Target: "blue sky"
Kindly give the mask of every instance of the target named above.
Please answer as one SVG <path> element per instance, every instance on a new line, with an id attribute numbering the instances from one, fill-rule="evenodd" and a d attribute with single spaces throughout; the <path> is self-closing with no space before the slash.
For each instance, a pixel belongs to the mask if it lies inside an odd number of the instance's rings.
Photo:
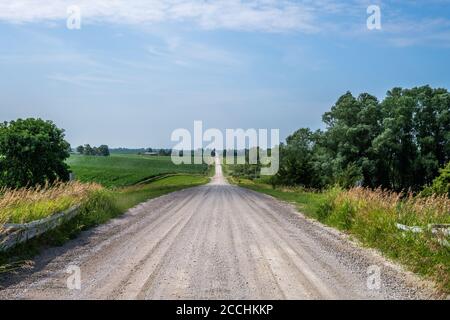
<path id="1" fill-rule="evenodd" d="M 387 90 L 395 86 L 411 87 L 427 84 L 437 87 L 450 88 L 450 0 L 413 1 L 313 0 L 252 0 L 203 1 L 191 0 L 146 1 L 142 0 L 40 0 L 0 0 L 0 120 L 11 120 L 20 117 L 39 117 L 52 120 L 59 126 L 65 128 L 68 141 L 74 146 L 85 143 L 135 147 L 171 147 L 170 134 L 176 128 L 192 129 L 194 120 L 203 120 L 205 128 L 279 128 L 283 138 L 300 127 L 321 128 L 321 114 L 330 108 L 340 95 L 349 90 L 356 94 L 368 92 L 382 98 Z M 373 3 L 381 7 L 382 30 L 367 30 L 367 7 Z M 67 8 L 77 4 L 81 9 L 82 24 L 80 30 L 70 30 L 66 28 Z"/>

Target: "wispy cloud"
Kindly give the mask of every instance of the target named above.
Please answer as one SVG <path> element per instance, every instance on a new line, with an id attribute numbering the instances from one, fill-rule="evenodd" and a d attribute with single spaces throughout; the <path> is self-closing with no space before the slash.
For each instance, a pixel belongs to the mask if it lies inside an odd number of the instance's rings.
<path id="1" fill-rule="evenodd" d="M 89 22 L 99 22 L 106 21 L 111 23 L 130 24 L 147 24 L 165 22 L 178 22 L 191 21 L 203 28 L 208 29 L 224 28 L 234 30 L 282 31 L 291 30 L 297 30 L 307 32 L 315 32 L 314 18 L 311 12 L 311 7 L 298 1 L 280 0 L 218 0 L 214 1 L 194 0 L 183 1 L 179 0 L 117 0 L 113 1 L 103 0 L 42 0 L 38 1 L 32 0 L 16 0 L 0 3 L 0 20 L 17 23 L 38 22 L 66 19 L 68 6 L 77 5 L 81 8 L 83 18 Z"/>
<path id="2" fill-rule="evenodd" d="M 94 75 L 88 74 L 71 74 L 73 75 L 66 74 L 57 73 L 46 76 L 48 79 L 61 82 L 67 83 L 78 86 L 85 87 L 93 87 L 94 85 L 105 84 L 122 84 L 126 82 L 123 80 L 105 76 Z"/>
<path id="3" fill-rule="evenodd" d="M 187 23 L 201 29 L 268 32 L 292 32 L 312 34 L 327 34 L 350 37 L 366 37 L 369 32 L 365 26 L 367 5 L 378 4 L 382 9 L 383 30 L 379 32 L 387 43 L 400 46 L 435 43 L 447 44 L 450 31 L 450 21 L 443 11 L 440 15 L 439 10 L 426 14 L 425 6 L 432 5 L 436 8 L 445 8 L 450 2 L 446 0 L 415 1 L 349 0 L 345 1 L 337 0 L 38 0 L 0 1 L 0 21 L 11 23 L 44 23 L 51 25 L 65 20 L 68 16 L 67 7 L 78 4 L 82 12 L 83 24 L 111 24 L 130 25 L 144 28 L 158 24 L 169 23 Z M 420 13 L 420 17 L 408 16 L 408 10 L 402 10 L 405 8 Z"/>
<path id="4" fill-rule="evenodd" d="M 224 49 L 213 46 L 213 45 L 196 42 L 185 41 L 178 37 L 169 37 L 164 39 L 165 44 L 160 46 L 151 45 L 146 48 L 150 56 L 157 59 L 162 59 L 171 62 L 180 66 L 189 67 L 194 66 L 197 64 L 212 64 L 224 66 L 233 66 L 242 65 L 242 61 L 243 57 Z"/>
<path id="5" fill-rule="evenodd" d="M 51 54 L 47 53 L 43 54 L 39 53 L 32 53 L 28 54 L 0 54 L 0 63 L 13 64 L 53 64 L 57 63 L 64 64 L 70 64 L 70 63 L 78 65 L 97 66 L 97 62 L 88 57 L 89 56 L 73 53 L 53 53 Z"/>
<path id="6" fill-rule="evenodd" d="M 395 46 L 402 47 L 406 47 L 416 45 L 428 45 L 437 44 L 448 47 L 450 46 L 450 19 L 438 18 L 411 19 L 407 20 L 400 18 L 401 19 L 391 21 L 385 24 L 384 29 L 389 38 L 389 42 Z"/>

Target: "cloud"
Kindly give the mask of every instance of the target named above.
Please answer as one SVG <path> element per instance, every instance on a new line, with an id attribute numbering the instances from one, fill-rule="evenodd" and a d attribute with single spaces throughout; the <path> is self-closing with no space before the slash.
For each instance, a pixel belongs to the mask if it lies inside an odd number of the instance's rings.
<path id="1" fill-rule="evenodd" d="M 294 30 L 305 32 L 313 32 L 318 29 L 315 25 L 311 6 L 305 5 L 300 2 L 288 0 L 217 0 L 213 1 L 201 0 L 98 0 L 16 0 L 0 2 L 0 21 L 16 23 L 24 23 L 63 20 L 67 19 L 67 8 L 72 5 L 77 5 L 81 8 L 83 21 L 89 23 L 102 22 L 137 25 L 167 22 L 192 22 L 204 29 L 221 29 L 280 32 Z"/>
<path id="2" fill-rule="evenodd" d="M 412 18 L 408 20 L 402 19 L 394 20 L 385 24 L 384 31 L 389 37 L 389 42 L 393 45 L 399 47 L 407 47 L 417 45 L 429 45 L 437 43 L 442 46 L 450 47 L 450 20 L 442 18 L 434 18 L 414 19 Z"/>
<path id="3" fill-rule="evenodd" d="M 56 74 L 51 74 L 47 76 L 48 79 L 60 82 L 68 83 L 74 85 L 84 87 L 94 87 L 94 85 L 107 84 L 122 84 L 127 82 L 120 79 L 116 79 L 112 77 L 95 75 L 87 74 L 75 74 L 67 75 L 69 74 L 54 73 Z"/>
<path id="4" fill-rule="evenodd" d="M 387 2 L 379 0 L 349 0 L 345 1 L 333 0 L 38 0 L 0 1 L 0 22 L 24 24 L 25 23 L 45 23 L 50 26 L 63 22 L 68 18 L 67 8 L 74 5 L 80 6 L 83 24 L 104 24 L 127 25 L 145 28 L 165 23 L 172 24 L 183 23 L 206 30 L 223 30 L 269 32 L 282 33 L 288 32 L 331 35 L 347 38 L 351 37 L 362 38 L 373 34 L 365 26 L 368 5 L 375 3 L 381 5 L 383 28 L 380 39 L 391 45 L 405 46 L 435 43 L 448 45 L 448 36 L 450 32 L 449 20 L 445 17 L 445 9 L 450 1 L 444 0 L 434 0 L 429 2 L 403 1 Z M 426 11 L 427 5 L 433 5 L 433 11 Z M 441 13 L 435 8 L 442 8 Z"/>
<path id="5" fill-rule="evenodd" d="M 66 65 L 71 64 L 79 65 L 82 64 L 91 67 L 99 65 L 97 62 L 85 55 L 74 53 L 47 53 L 43 54 L 39 53 L 23 54 L 19 54 L 0 54 L 0 64 L 53 64 L 53 65 L 57 63 Z"/>
<path id="6" fill-rule="evenodd" d="M 212 64 L 226 66 L 242 66 L 243 57 L 227 50 L 203 43 L 185 41 L 178 37 L 168 37 L 164 39 L 165 44 L 161 46 L 150 45 L 146 48 L 150 57 L 158 59 L 164 59 L 180 66 L 189 67 L 199 65 Z"/>

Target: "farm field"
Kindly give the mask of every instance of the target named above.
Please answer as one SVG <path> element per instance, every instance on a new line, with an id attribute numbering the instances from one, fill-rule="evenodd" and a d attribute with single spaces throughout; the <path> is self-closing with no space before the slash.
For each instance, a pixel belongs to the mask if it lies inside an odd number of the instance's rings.
<path id="1" fill-rule="evenodd" d="M 101 184 L 106 187 L 118 187 L 129 186 L 153 177 L 163 174 L 205 174 L 208 168 L 208 165 L 177 165 L 173 164 L 170 156 L 143 156 L 135 154 L 112 154 L 108 157 L 85 156 L 79 155 L 72 155 L 67 161 L 77 180 L 84 182 L 96 182 Z"/>

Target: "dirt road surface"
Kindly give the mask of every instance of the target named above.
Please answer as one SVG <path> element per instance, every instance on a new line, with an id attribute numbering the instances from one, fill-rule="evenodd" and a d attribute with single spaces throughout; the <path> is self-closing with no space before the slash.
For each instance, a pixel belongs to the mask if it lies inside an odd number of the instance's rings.
<path id="1" fill-rule="evenodd" d="M 406 299 L 429 298 L 433 291 L 414 276 L 389 263 L 374 252 L 358 247 L 338 232 L 305 218 L 289 205 L 265 195 L 227 184 L 222 174 L 221 166 L 217 163 L 215 176 L 210 184 L 173 193 L 141 204 L 124 215 L 102 226 L 85 232 L 62 247 L 47 249 L 35 259 L 33 269 L 3 276 L 1 280 L 0 298 L 5 299 L 293 299 Z M 74 287 L 78 267 L 80 271 L 81 289 Z"/>

